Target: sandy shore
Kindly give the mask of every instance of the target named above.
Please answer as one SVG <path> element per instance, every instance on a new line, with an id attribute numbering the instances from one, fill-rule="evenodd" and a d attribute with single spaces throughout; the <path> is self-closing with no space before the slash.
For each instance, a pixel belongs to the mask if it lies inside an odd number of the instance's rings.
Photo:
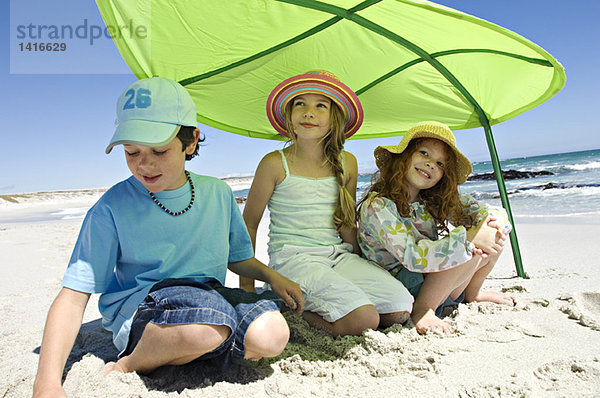
<path id="1" fill-rule="evenodd" d="M 516 302 L 515 309 L 488 304 L 461 304 L 447 319 L 458 330 L 454 336 L 418 335 L 411 324 L 382 331 L 369 331 L 360 337 L 334 339 L 310 328 L 298 317 L 289 317 L 292 333 L 291 341 L 282 355 L 274 360 L 236 363 L 226 374 L 219 374 L 205 364 L 162 368 L 147 376 L 113 373 L 104 378 L 100 373 L 105 361 L 114 360 L 116 353 L 108 333 L 101 329 L 95 295 L 88 306 L 81 331 L 68 362 L 63 386 L 70 397 L 151 397 L 174 396 L 248 397 L 367 396 L 371 397 L 476 396 L 600 396 L 600 258 L 596 253 L 600 225 L 554 224 L 520 224 L 516 219 L 525 270 L 531 279 L 517 278 L 509 248 L 483 287 L 508 292 Z M 82 219 L 64 219 L 65 199 L 50 198 L 30 198 L 20 203 L 0 203 L 0 264 L 4 275 L 0 283 L 0 397 L 30 397 L 46 313 L 60 286 L 61 279 Z M 94 193 L 85 198 L 77 194 L 68 205 L 74 209 L 87 206 L 96 199 Z M 259 233 L 259 242 L 267 238 L 265 222 Z M 226 284 L 236 286 L 237 280 L 230 275 Z M 266 250 L 261 248 L 256 255 L 265 260 Z"/>

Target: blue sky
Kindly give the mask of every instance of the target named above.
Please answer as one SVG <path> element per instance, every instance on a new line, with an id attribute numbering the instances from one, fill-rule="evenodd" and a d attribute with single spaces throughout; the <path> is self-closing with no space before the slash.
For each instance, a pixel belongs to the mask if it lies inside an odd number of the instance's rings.
<path id="1" fill-rule="evenodd" d="M 1 4 L 2 38 L 0 44 L 3 57 L 0 74 L 0 100 L 2 149 L 0 159 L 0 194 L 100 187 L 107 187 L 129 175 L 120 149 L 105 156 L 104 149 L 113 131 L 116 99 L 123 89 L 135 80 L 110 39 L 101 35 L 90 45 L 92 28 L 96 35 L 103 24 L 94 2 L 77 0 L 12 0 Z M 596 43 L 600 35 L 597 17 L 600 13 L 600 2 L 592 0 L 551 1 L 545 0 L 439 0 L 442 4 L 482 18 L 514 31 L 540 45 L 564 65 L 568 83 L 559 94 L 540 106 L 493 128 L 500 159 L 600 148 L 599 122 L 596 118 L 600 110 L 599 47 Z M 206 145 L 201 151 L 201 156 L 188 164 L 188 170 L 217 177 L 252 174 L 263 154 L 281 147 L 280 142 L 248 138 L 205 127 Z M 87 36 L 67 41 L 71 52 L 36 53 L 19 50 L 18 26 L 30 24 L 86 26 Z M 482 128 L 456 132 L 458 145 L 472 161 L 490 160 Z M 379 145 L 397 144 L 399 138 L 349 141 L 345 148 L 357 156 L 360 170 L 371 171 L 373 166 L 373 149 Z M 75 58 L 70 55 L 82 53 L 88 56 Z"/>

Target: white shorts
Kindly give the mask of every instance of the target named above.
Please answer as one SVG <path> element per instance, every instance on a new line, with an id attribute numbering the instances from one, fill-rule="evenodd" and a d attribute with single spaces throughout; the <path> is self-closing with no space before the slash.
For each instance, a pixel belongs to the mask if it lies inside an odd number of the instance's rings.
<path id="1" fill-rule="evenodd" d="M 386 270 L 351 252 L 353 246 L 348 243 L 319 247 L 284 246 L 281 250 L 271 254 L 269 266 L 287 278 L 299 284 L 305 297 L 305 310 L 317 313 L 329 322 L 334 322 L 361 306 L 373 304 L 380 314 L 399 312 L 412 310 L 413 298 L 401 282 L 396 279 Z"/>

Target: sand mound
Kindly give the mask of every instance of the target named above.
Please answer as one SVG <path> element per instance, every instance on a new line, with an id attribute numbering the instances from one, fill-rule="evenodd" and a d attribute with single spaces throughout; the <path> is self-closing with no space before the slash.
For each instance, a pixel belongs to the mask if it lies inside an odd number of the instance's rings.
<path id="1" fill-rule="evenodd" d="M 534 391 L 541 395 L 564 396 L 572 395 L 572 391 L 578 391 L 582 395 L 596 396 L 600 390 L 600 361 L 597 357 L 591 360 L 581 360 L 570 358 L 567 359 L 549 362 L 541 366 L 534 371 Z"/>
<path id="2" fill-rule="evenodd" d="M 561 310 L 569 316 L 569 318 L 578 320 L 581 325 L 589 327 L 594 330 L 600 331 L 600 292 L 583 292 L 568 296 L 562 296 L 561 300 L 567 301 L 567 304 L 561 307 Z"/>

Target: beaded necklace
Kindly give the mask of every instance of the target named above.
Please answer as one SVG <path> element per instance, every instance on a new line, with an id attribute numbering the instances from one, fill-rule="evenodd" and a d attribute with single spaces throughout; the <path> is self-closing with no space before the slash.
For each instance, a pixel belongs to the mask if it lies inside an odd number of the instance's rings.
<path id="1" fill-rule="evenodd" d="M 195 189 L 192 180 L 188 171 L 185 171 L 186 178 L 189 183 L 191 187 L 191 198 L 190 202 L 186 208 L 178 212 L 174 212 L 165 207 L 154 195 L 152 192 L 148 191 L 151 197 L 156 204 L 163 210 L 167 213 L 173 216 L 177 216 L 181 215 L 185 213 L 192 208 L 195 198 Z"/>

